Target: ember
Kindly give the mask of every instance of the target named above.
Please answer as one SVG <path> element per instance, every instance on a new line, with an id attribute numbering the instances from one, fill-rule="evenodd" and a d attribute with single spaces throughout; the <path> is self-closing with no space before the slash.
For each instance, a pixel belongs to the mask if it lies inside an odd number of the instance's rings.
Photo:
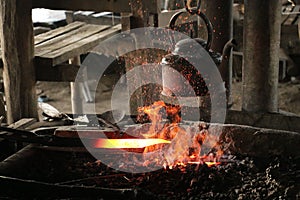
<path id="1" fill-rule="evenodd" d="M 2 188 L 0 197 L 7 197 L 8 195 L 12 197 L 33 199 L 38 197 L 42 199 L 46 197 L 56 199 L 79 197 L 83 198 L 92 197 L 106 199 L 277 199 L 281 196 L 284 199 L 297 199 L 299 196 L 299 158 L 286 157 L 282 158 L 273 158 L 227 157 L 232 161 L 225 165 L 222 164 L 217 167 L 210 167 L 206 164 L 202 165 L 198 165 L 198 163 L 190 163 L 172 168 L 168 168 L 146 173 L 137 174 L 127 173 L 121 173 L 96 160 L 89 154 L 82 152 L 70 152 L 55 151 L 51 150 L 47 147 L 32 147 L 17 153 L 17 159 L 11 159 L 0 166 L 3 171 L 4 168 L 9 170 L 6 175 L 31 180 L 32 185 L 28 186 L 26 182 L 16 182 L 16 180 L 10 180 L 9 185 L 5 177 L 1 176 L 0 181 Z M 40 181 L 46 181 L 49 188 L 45 189 L 45 183 Z M 105 187 L 110 189 L 104 190 L 98 187 Z M 117 188 L 128 188 L 123 190 Z M 29 153 L 24 155 L 24 151 Z"/>
<path id="2" fill-rule="evenodd" d="M 214 151 L 210 152 L 204 156 L 197 155 L 188 145 L 188 150 L 183 149 L 185 154 L 180 154 L 171 164 L 158 162 L 162 167 L 155 170 L 140 173 L 120 172 L 113 166 L 98 160 L 86 151 L 72 148 L 41 146 L 34 145 L 25 148 L 0 165 L 1 173 L 0 182 L 2 186 L 0 197 L 26 197 L 30 199 L 46 197 L 55 199 L 70 198 L 81 198 L 92 197 L 106 199 L 280 199 L 297 199 L 299 195 L 299 157 L 285 156 L 289 154 L 284 154 L 280 157 L 275 157 L 265 153 L 263 157 L 258 157 L 254 154 L 249 158 L 237 152 L 232 156 L 226 151 L 221 157 L 218 152 L 222 153 L 218 145 L 214 146 Z M 206 141 L 212 133 L 215 125 L 206 126 L 191 122 L 182 122 L 173 129 L 179 128 L 177 134 L 169 144 L 160 144 L 168 147 L 164 159 L 171 158 L 175 153 L 171 151 L 176 146 L 187 140 L 187 135 L 197 133 L 201 131 L 206 133 L 206 138 L 201 146 L 202 150 Z M 123 156 L 123 152 L 119 153 L 113 149 L 107 149 L 103 155 L 115 163 L 126 165 Z M 242 132 L 245 136 L 246 130 L 251 130 L 251 136 L 257 133 L 257 129 L 241 127 L 237 128 L 231 125 L 224 128 L 223 132 L 231 135 L 238 135 Z M 135 167 L 139 161 L 127 160 L 127 167 Z M 140 128 L 140 125 L 134 125 L 128 131 Z M 147 159 L 150 166 L 154 159 Z M 238 139 L 234 146 L 239 148 Z M 248 145 L 242 142 L 243 146 Z M 167 124 L 163 126 L 172 126 Z M 154 151 L 163 151 L 158 149 Z M 147 163 L 139 163 L 142 165 Z"/>
<path id="3" fill-rule="evenodd" d="M 205 162 L 205 164 L 209 167 L 215 166 L 221 164 L 220 162 Z"/>

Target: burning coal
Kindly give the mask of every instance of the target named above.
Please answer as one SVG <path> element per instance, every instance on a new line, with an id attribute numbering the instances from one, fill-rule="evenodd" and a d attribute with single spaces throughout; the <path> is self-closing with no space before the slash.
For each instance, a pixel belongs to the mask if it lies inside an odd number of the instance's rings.
<path id="1" fill-rule="evenodd" d="M 95 152 L 96 157 L 99 156 L 101 161 L 111 167 L 122 171 L 138 173 L 142 173 L 146 171 L 154 171 L 162 168 L 169 169 L 178 168 L 184 172 L 189 164 L 198 166 L 205 164 L 209 167 L 219 165 L 220 159 L 223 154 L 221 146 L 218 142 L 220 130 L 208 125 L 205 123 L 183 121 L 181 117 L 181 107 L 177 105 L 170 105 L 162 101 L 158 101 L 148 106 L 140 107 L 138 110 L 139 114 L 137 119 L 141 124 L 130 125 L 123 129 L 123 134 L 117 134 L 109 132 L 105 133 L 101 139 L 95 135 L 96 139 L 90 146 L 93 150 L 90 152 Z"/>

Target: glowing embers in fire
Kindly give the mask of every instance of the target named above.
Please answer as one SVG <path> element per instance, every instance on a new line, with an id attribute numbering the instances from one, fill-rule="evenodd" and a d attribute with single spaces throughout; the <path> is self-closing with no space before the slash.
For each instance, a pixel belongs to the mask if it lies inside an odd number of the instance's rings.
<path id="1" fill-rule="evenodd" d="M 172 142 L 169 144 L 157 144 L 145 147 L 144 151 L 145 165 L 149 164 L 149 160 L 157 160 L 151 156 L 158 155 L 150 152 L 159 152 L 164 161 L 160 160 L 157 164 L 161 164 L 166 168 L 172 168 L 176 166 L 180 166 L 184 167 L 188 164 L 205 164 L 210 167 L 220 164 L 218 160 L 223 154 L 217 142 L 219 138 L 215 135 L 209 133 L 208 128 L 204 123 L 197 126 L 186 126 L 182 125 L 180 115 L 180 106 L 167 105 L 161 101 L 156 101 L 152 105 L 139 108 L 140 116 L 144 117 L 145 113 L 149 118 L 151 124 L 147 132 L 142 133 L 143 137 L 150 139 L 157 138 L 170 141 Z M 204 154 L 202 157 L 200 153 Z"/>
<path id="2" fill-rule="evenodd" d="M 139 108 L 140 115 L 139 118 L 142 122 L 147 122 L 147 123 L 131 125 L 127 126 L 123 134 L 104 134 L 108 137 L 98 138 L 97 142 L 93 143 L 92 152 L 99 157 L 102 162 L 115 169 L 132 173 L 141 173 L 158 170 L 162 168 L 169 169 L 178 168 L 183 171 L 187 170 L 187 166 L 195 165 L 199 166 L 205 164 L 210 167 L 220 164 L 219 158 L 221 157 L 223 152 L 218 144 L 220 131 L 213 124 L 208 127 L 205 123 L 181 121 L 180 114 L 180 106 L 170 106 L 161 101 L 158 101 L 149 106 Z"/>

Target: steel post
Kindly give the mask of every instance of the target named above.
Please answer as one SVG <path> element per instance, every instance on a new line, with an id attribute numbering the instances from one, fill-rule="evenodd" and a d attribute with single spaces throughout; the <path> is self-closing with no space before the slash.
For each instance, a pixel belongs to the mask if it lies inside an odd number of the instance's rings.
<path id="1" fill-rule="evenodd" d="M 244 36 L 243 37 L 244 42 L 243 57 L 243 104 L 242 106 L 243 110 L 250 112 L 278 112 L 278 77 L 279 59 L 278 54 L 280 46 L 281 11 L 281 1 L 267 0 L 245 0 Z"/>

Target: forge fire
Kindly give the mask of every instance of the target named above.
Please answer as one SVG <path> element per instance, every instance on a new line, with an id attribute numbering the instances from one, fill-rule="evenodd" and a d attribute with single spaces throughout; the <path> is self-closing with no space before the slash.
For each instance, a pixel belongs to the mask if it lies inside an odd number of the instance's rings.
<path id="1" fill-rule="evenodd" d="M 131 155 L 132 161 L 126 160 L 120 163 L 121 166 L 117 169 L 127 171 L 128 163 L 129 161 L 130 165 L 138 165 L 135 167 L 145 167 L 145 169 L 149 166 L 163 167 L 166 169 L 168 168 L 181 167 L 183 171 L 188 164 L 196 164 L 201 165 L 205 164 L 210 167 L 221 164 L 220 159 L 223 154 L 223 152 L 219 143 L 219 136 L 221 132 L 212 134 L 209 133 L 207 125 L 203 122 L 197 126 L 191 126 L 183 125 L 180 115 L 180 106 L 167 105 L 162 101 L 158 101 L 149 106 L 141 107 L 140 106 L 137 121 L 149 121 L 134 129 L 130 128 L 124 129 L 125 137 L 123 134 L 122 139 L 118 138 L 98 139 L 93 147 L 97 148 L 117 150 L 125 157 Z M 115 162 L 120 162 L 117 158 Z M 135 173 L 134 168 L 131 172 Z M 135 160 L 140 160 L 137 162 L 133 161 Z"/>
<path id="2" fill-rule="evenodd" d="M 142 133 L 143 137 L 148 138 L 158 138 L 171 141 L 167 148 L 163 150 L 164 144 L 160 144 L 149 146 L 144 149 L 144 153 L 156 151 L 164 151 L 163 153 L 164 161 L 163 166 L 171 168 L 177 165 L 184 166 L 190 162 L 196 163 L 197 162 L 200 164 L 206 162 L 209 166 L 213 166 L 214 164 L 218 164 L 217 160 L 219 160 L 223 153 L 219 147 L 218 142 L 218 138 L 209 134 L 204 124 L 199 125 L 199 129 L 192 130 L 190 127 L 187 128 L 180 125 L 181 120 L 180 113 L 180 106 L 168 105 L 161 101 L 156 101 L 152 105 L 140 108 L 139 109 L 140 114 L 139 117 L 143 116 L 143 113 L 147 114 L 151 123 L 149 129 L 146 133 Z M 202 145 L 206 145 L 204 144 L 208 144 L 210 149 L 214 148 L 214 152 L 209 153 L 209 156 L 205 155 L 201 155 Z"/>

